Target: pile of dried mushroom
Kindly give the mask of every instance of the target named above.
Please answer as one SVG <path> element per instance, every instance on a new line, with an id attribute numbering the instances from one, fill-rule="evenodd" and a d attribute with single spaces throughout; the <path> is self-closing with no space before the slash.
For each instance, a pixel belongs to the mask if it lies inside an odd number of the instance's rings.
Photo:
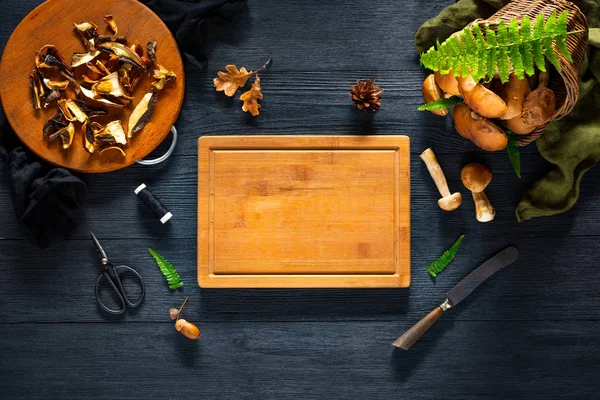
<path id="1" fill-rule="evenodd" d="M 60 138 L 64 150 L 71 146 L 76 130 L 80 129 L 84 148 L 91 154 L 98 150 L 100 154 L 107 149 L 117 150 L 125 156 L 122 146 L 126 145 L 133 135 L 141 131 L 151 117 L 157 101 L 159 91 L 176 79 L 176 75 L 156 62 L 156 40 L 151 41 L 145 46 L 146 50 L 136 41 L 129 45 L 127 38 L 118 35 L 118 28 L 113 17 L 109 15 L 103 18 L 112 34 L 108 35 L 99 35 L 97 25 L 89 22 L 75 23 L 74 26 L 84 45 L 86 51 L 73 53 L 71 62 L 67 63 L 54 45 L 46 45 L 39 50 L 35 57 L 35 69 L 30 76 L 30 84 L 32 91 L 34 109 L 46 108 L 55 103 L 59 112 L 43 126 L 43 136 L 50 143 Z M 107 109 L 122 109 L 130 105 L 136 88 L 141 80 L 150 75 L 149 71 L 155 79 L 150 89 L 135 106 L 129 117 L 126 130 L 121 119 L 110 120 Z"/>

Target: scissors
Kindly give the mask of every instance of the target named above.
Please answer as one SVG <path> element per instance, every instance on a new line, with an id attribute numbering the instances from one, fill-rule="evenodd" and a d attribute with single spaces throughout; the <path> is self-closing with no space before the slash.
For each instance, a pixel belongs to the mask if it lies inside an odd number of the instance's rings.
<path id="1" fill-rule="evenodd" d="M 91 231 L 90 233 L 93 241 L 96 247 L 96 250 L 101 259 L 104 269 L 96 283 L 95 292 L 97 301 L 104 310 L 112 314 L 120 314 L 124 313 L 127 307 L 135 308 L 141 303 L 144 297 L 145 291 L 143 280 L 139 273 L 129 266 L 121 265 L 116 267 L 108 260 L 107 256 L 95 235 Z M 126 271 L 136 276 L 137 283 L 141 291 L 140 297 L 134 303 L 130 300 L 125 291 L 118 271 Z M 110 308 L 103 303 L 99 294 L 101 285 L 104 280 L 108 281 L 121 305 L 121 308 L 117 309 Z"/>

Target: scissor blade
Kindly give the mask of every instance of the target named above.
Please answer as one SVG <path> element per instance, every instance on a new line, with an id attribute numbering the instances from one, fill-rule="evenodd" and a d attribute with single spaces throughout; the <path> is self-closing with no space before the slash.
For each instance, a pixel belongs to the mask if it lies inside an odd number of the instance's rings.
<path id="1" fill-rule="evenodd" d="M 95 235 L 90 231 L 91 236 L 94 243 L 96 247 L 97 252 L 102 261 L 107 260 L 108 260 L 107 256 Z"/>
<path id="2" fill-rule="evenodd" d="M 478 286 L 496 272 L 516 261 L 519 255 L 518 250 L 514 247 L 508 247 L 485 262 L 472 272 L 447 293 L 447 298 L 452 306 L 456 306 L 461 301 L 474 291 Z"/>

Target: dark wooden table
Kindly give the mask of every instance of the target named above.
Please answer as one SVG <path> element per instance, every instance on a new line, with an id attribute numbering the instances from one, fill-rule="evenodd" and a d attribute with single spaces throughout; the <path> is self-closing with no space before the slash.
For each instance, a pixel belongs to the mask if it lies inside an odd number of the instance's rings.
<path id="1" fill-rule="evenodd" d="M 418 27 L 450 1 L 318 2 L 255 0 L 234 25 L 216 29 L 209 39 L 209 63 L 203 71 L 187 64 L 186 97 L 177 126 L 182 136 L 172 159 L 158 167 L 134 166 L 118 172 L 87 177 L 90 193 L 78 230 L 71 239 L 44 251 L 29 244 L 14 217 L 5 173 L 0 180 L 0 398 L 126 398 L 281 399 L 548 398 L 557 397 L 590 399 L 598 396 L 600 357 L 600 267 L 598 263 L 600 172 L 597 168 L 585 175 L 578 204 L 566 214 L 518 224 L 513 209 L 524 190 L 549 168 L 533 146 L 522 149 L 523 180 L 516 179 L 505 152 L 484 153 L 454 133 L 450 120 L 415 111 L 421 101 L 420 88 L 425 73 L 419 66 L 412 39 Z M 196 238 L 197 140 L 200 135 L 271 134 L 408 134 L 412 142 L 412 286 L 405 290 L 200 290 L 196 285 Z M 510 243 L 521 250 L 520 262 L 504 270 L 457 308 L 447 313 L 409 353 L 391 347 L 390 342 L 443 299 L 445 292 L 482 261 Z M 463 189 L 458 177 L 463 164 L 476 160 L 490 165 L 495 177 L 487 192 L 498 213 L 489 225 L 476 222 L 470 195 L 458 211 L 444 214 L 436 205 L 438 194 L 418 154 L 432 145 L 454 190 Z M 109 255 L 138 269 L 146 279 L 147 295 L 142 307 L 121 317 L 106 316 L 96 305 L 93 290 L 99 267 L 88 233 L 91 228 L 102 240 Z M 265 97 L 259 118 L 252 118 L 241 111 L 238 99 L 225 99 L 213 91 L 212 78 L 229 62 L 255 69 L 270 55 L 275 59 L 271 70 L 261 78 Z M 372 77 L 386 90 L 381 111 L 373 119 L 352 109 L 347 94 L 354 80 Z M 175 214 L 171 224 L 162 227 L 132 192 L 143 181 L 153 188 Z M 3 47 L 15 26 L 40 0 L 1 1 L 0 43 Z M 175 331 L 167 311 L 187 296 L 191 296 L 185 315 L 202 329 L 200 342 L 189 342 Z M 177 266 L 185 283 L 184 290 L 170 292 L 146 248 L 154 247 Z M 424 266 L 444 251 L 463 232 L 467 237 L 454 263 L 436 279 L 430 278 Z"/>

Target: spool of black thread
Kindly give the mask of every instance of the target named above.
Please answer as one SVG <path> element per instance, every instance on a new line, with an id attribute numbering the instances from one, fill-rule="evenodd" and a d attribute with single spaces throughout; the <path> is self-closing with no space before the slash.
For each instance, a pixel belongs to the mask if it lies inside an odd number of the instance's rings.
<path id="1" fill-rule="evenodd" d="M 170 220 L 172 216 L 172 214 L 151 190 L 151 189 L 143 183 L 136 188 L 134 192 L 142 201 L 159 219 L 162 224 L 164 224 Z"/>

